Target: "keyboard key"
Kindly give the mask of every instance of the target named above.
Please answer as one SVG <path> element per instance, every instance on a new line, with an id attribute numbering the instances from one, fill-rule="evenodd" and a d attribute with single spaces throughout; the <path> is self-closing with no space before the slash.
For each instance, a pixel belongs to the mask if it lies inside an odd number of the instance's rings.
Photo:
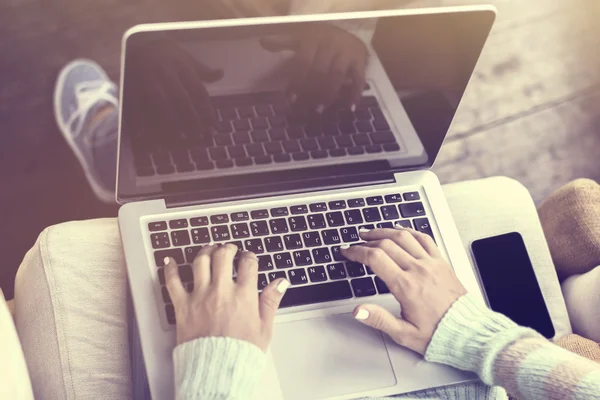
<path id="1" fill-rule="evenodd" d="M 320 212 L 327 211 L 327 206 L 325 202 L 319 202 L 321 203 L 316 203 L 310 204 L 310 210 L 313 212 Z"/>
<path id="2" fill-rule="evenodd" d="M 328 152 L 324 150 L 318 150 L 316 151 L 312 151 L 310 152 L 310 156 L 314 159 L 323 159 L 328 157 Z"/>
<path id="3" fill-rule="evenodd" d="M 342 157 L 346 155 L 346 150 L 343 148 L 339 148 L 337 149 L 333 149 L 329 150 L 329 155 L 332 157 Z"/>
<path id="4" fill-rule="evenodd" d="M 335 280 L 341 279 L 345 279 L 347 276 L 345 268 L 343 263 L 334 263 L 336 264 L 331 264 L 327 265 L 327 271 L 329 275 L 330 279 Z"/>
<path id="5" fill-rule="evenodd" d="M 311 267 L 307 268 L 309 277 L 311 282 L 322 282 L 327 280 L 327 277 L 324 266 L 313 266 L 315 267 Z"/>
<path id="6" fill-rule="evenodd" d="M 325 247 L 321 248 L 313 249 L 312 252 L 313 258 L 315 263 L 328 263 L 332 261 L 331 256 L 331 255 L 328 248 Z"/>
<path id="7" fill-rule="evenodd" d="M 377 224 L 377 228 L 394 228 L 394 224 L 391 222 L 382 222 Z"/>
<path id="8" fill-rule="evenodd" d="M 274 162 L 279 163 L 290 162 L 291 160 L 291 155 L 286 153 L 282 153 L 284 154 L 277 154 L 273 155 L 273 158 Z"/>
<path id="9" fill-rule="evenodd" d="M 419 192 L 408 192 L 403 194 L 404 200 L 409 201 L 413 201 L 420 200 L 420 197 Z"/>
<path id="10" fill-rule="evenodd" d="M 382 146 L 378 144 L 374 145 L 371 145 L 365 146 L 365 149 L 368 154 L 372 154 L 381 153 L 383 150 Z"/>
<path id="11" fill-rule="evenodd" d="M 399 208 L 403 218 L 407 218 L 420 216 L 425 215 L 425 211 L 422 202 L 416 202 L 412 203 L 399 204 Z"/>
<path id="12" fill-rule="evenodd" d="M 303 239 L 306 247 L 310 247 L 321 246 L 322 244 L 321 239 L 318 232 L 306 232 L 302 234 Z"/>
<path id="13" fill-rule="evenodd" d="M 218 215 L 212 215 L 210 218 L 212 224 L 220 224 L 227 223 L 229 222 L 229 218 L 227 214 L 220 214 Z"/>
<path id="14" fill-rule="evenodd" d="M 326 225 L 324 217 L 322 214 L 312 214 L 307 217 L 308 221 L 308 225 L 309 225 L 311 229 L 321 229 L 326 227 Z"/>
<path id="15" fill-rule="evenodd" d="M 335 246 L 331 247 L 331 250 L 334 261 L 343 261 L 347 259 L 343 256 L 343 255 L 340 250 L 340 246 Z"/>
<path id="16" fill-rule="evenodd" d="M 342 243 L 338 232 L 337 229 L 328 229 L 330 230 L 325 230 L 321 232 L 322 237 L 323 239 L 323 243 L 327 245 Z"/>
<path id="17" fill-rule="evenodd" d="M 269 213 L 268 210 L 264 209 L 260 210 L 256 210 L 251 212 L 251 215 L 252 219 L 262 219 L 267 218 L 269 217 Z"/>
<path id="18" fill-rule="evenodd" d="M 241 107 L 237 108 L 238 113 L 241 118 L 252 118 L 256 115 L 255 114 L 253 107 Z"/>
<path id="19" fill-rule="evenodd" d="M 345 219 L 346 217 L 346 222 L 351 225 L 355 224 L 359 224 L 363 223 L 363 219 L 360 210 L 354 209 L 356 210 L 348 210 L 344 211 Z"/>
<path id="20" fill-rule="evenodd" d="M 164 221 L 159 221 L 155 222 L 152 222 L 148 224 L 148 227 L 149 231 L 153 232 L 166 230 L 167 228 L 167 223 Z"/>
<path id="21" fill-rule="evenodd" d="M 295 215 L 300 214 L 308 213 L 308 207 L 305 205 L 297 205 L 295 206 L 291 206 L 290 209 L 291 213 Z"/>
<path id="22" fill-rule="evenodd" d="M 249 219 L 249 214 L 246 212 L 239 212 L 235 213 L 232 213 L 231 216 L 231 220 L 235 222 L 242 221 L 248 221 Z"/>
<path id="23" fill-rule="evenodd" d="M 368 266 L 365 266 L 367 275 L 373 275 L 375 274 L 372 269 Z"/>
<path id="24" fill-rule="evenodd" d="M 374 129 L 370 121 L 356 121 L 355 124 L 356 127 L 359 133 L 367 133 L 374 132 Z M 375 142 L 376 144 L 375 140 L 371 139 Z"/>
<path id="25" fill-rule="evenodd" d="M 279 142 L 269 142 L 264 144 L 265 150 L 267 154 L 271 154 L 273 155 L 281 153 L 283 153 L 283 149 L 281 143 Z"/>
<path id="26" fill-rule="evenodd" d="M 270 164 L 272 161 L 272 157 L 269 155 L 263 155 L 265 156 L 260 156 L 254 157 L 254 163 L 258 165 L 263 165 Z"/>
<path id="27" fill-rule="evenodd" d="M 264 289 L 268 284 L 267 278 L 265 274 L 259 274 L 258 276 L 257 289 L 260 291 Z"/>
<path id="28" fill-rule="evenodd" d="M 249 132 L 236 132 L 232 134 L 233 141 L 238 145 L 248 144 L 252 141 L 251 140 Z"/>
<path id="29" fill-rule="evenodd" d="M 374 285 L 372 277 L 364 277 L 366 278 L 353 279 L 351 282 L 355 297 L 363 297 L 375 295 L 377 292 Z"/>
<path id="30" fill-rule="evenodd" d="M 196 228 L 191 230 L 192 238 L 193 243 L 198 244 L 209 243 L 210 241 L 210 237 L 208 228 L 204 227 L 202 228 Z"/>
<path id="31" fill-rule="evenodd" d="M 228 155 L 225 147 L 213 147 L 208 149 L 211 156 L 212 160 L 216 161 L 219 160 L 224 160 L 228 158 Z"/>
<path id="32" fill-rule="evenodd" d="M 169 221 L 169 227 L 172 229 L 181 229 L 186 228 L 188 227 L 188 223 L 186 219 L 180 219 L 176 220 L 173 220 Z"/>
<path id="33" fill-rule="evenodd" d="M 429 222 L 427 218 L 418 218 L 413 220 L 414 225 L 416 230 L 420 232 L 424 233 L 432 237 L 433 239 L 433 234 L 430 223 Z"/>
<path id="34" fill-rule="evenodd" d="M 303 266 L 312 264 L 312 259 L 309 250 L 300 250 L 294 252 L 294 259 L 297 266 Z"/>
<path id="35" fill-rule="evenodd" d="M 264 239 L 265 246 L 267 251 L 270 252 L 280 251 L 284 250 L 283 244 L 281 238 L 282 237 L 277 236 L 275 237 L 268 237 Z"/>
<path id="36" fill-rule="evenodd" d="M 340 229 L 342 239 L 345 243 L 359 241 L 359 236 L 357 231 L 355 227 L 346 227 Z"/>
<path id="37" fill-rule="evenodd" d="M 374 121 L 373 122 L 373 127 L 374 127 L 376 131 L 389 131 L 390 129 L 390 127 L 386 120 L 376 120 Z"/>
<path id="38" fill-rule="evenodd" d="M 376 207 L 368 207 L 370 208 L 365 208 L 361 211 L 363 211 L 364 219 L 367 222 L 372 222 L 379 221 L 381 220 L 381 216 L 378 208 Z"/>
<path id="39" fill-rule="evenodd" d="M 362 264 L 355 262 L 346 262 L 346 266 L 347 272 L 349 277 L 353 278 L 363 276 L 365 275 L 365 270 Z"/>
<path id="40" fill-rule="evenodd" d="M 309 160 L 310 156 L 308 152 L 296 152 L 292 153 L 292 159 L 296 161 L 302 161 Z"/>
<path id="41" fill-rule="evenodd" d="M 281 129 L 287 126 L 287 119 L 283 116 L 276 116 L 268 118 L 269 124 L 270 122 L 271 127 L 279 129 Z"/>
<path id="42" fill-rule="evenodd" d="M 249 155 L 253 157 L 258 157 L 266 155 L 263 147 L 262 144 L 258 143 L 254 143 L 252 144 L 246 144 L 245 147 L 248 154 Z"/>
<path id="43" fill-rule="evenodd" d="M 381 208 L 381 212 L 383 216 L 383 219 L 387 220 L 391 220 L 399 218 L 398 210 L 395 205 L 390 205 L 388 206 L 382 206 Z"/>
<path id="44" fill-rule="evenodd" d="M 287 135 L 285 129 L 283 128 L 277 127 L 279 128 L 273 128 L 269 130 L 269 135 L 272 141 L 276 141 L 285 140 L 287 139 Z"/>
<path id="45" fill-rule="evenodd" d="M 390 131 L 378 131 L 370 134 L 371 139 L 374 144 L 396 143 L 395 142 L 396 140 L 393 133 Z"/>
<path id="46" fill-rule="evenodd" d="M 365 153 L 365 149 L 363 147 L 359 146 L 355 146 L 347 149 L 347 151 L 349 155 L 361 155 Z"/>
<path id="47" fill-rule="evenodd" d="M 161 166 L 157 167 L 157 172 L 160 176 L 161 175 L 171 174 L 175 172 L 175 168 L 171 165 L 167 165 L 169 166 Z"/>
<path id="48" fill-rule="evenodd" d="M 275 267 L 274 266 L 271 255 L 259 255 L 258 257 L 257 255 L 258 261 L 258 267 L 259 271 L 266 271 L 271 270 Z"/>
<path id="49" fill-rule="evenodd" d="M 212 226 L 211 229 L 212 237 L 215 242 L 220 241 L 227 241 L 231 239 L 231 237 L 228 226 L 224 225 L 219 225 L 221 226 Z"/>
<path id="50" fill-rule="evenodd" d="M 233 127 L 235 131 L 246 131 L 251 129 L 250 123 L 248 119 L 239 119 L 233 121 Z"/>
<path id="51" fill-rule="evenodd" d="M 248 239 L 244 241 L 244 245 L 246 250 L 252 252 L 256 254 L 259 254 L 264 253 L 264 248 L 262 240 L 260 238 L 257 238 L 253 239 Z"/>
<path id="52" fill-rule="evenodd" d="M 159 233 L 151 234 L 151 238 L 152 246 L 155 249 L 167 248 L 170 247 L 170 243 L 168 233 L 164 232 L 165 233 Z"/>
<path id="53" fill-rule="evenodd" d="M 282 278 L 287 278 L 285 271 L 272 271 L 274 272 L 270 272 L 266 275 L 268 276 L 269 282 L 271 282 L 277 279 Z"/>
<path id="54" fill-rule="evenodd" d="M 355 141 L 356 145 L 365 146 L 371 145 L 371 141 L 368 135 L 364 133 L 361 133 L 353 135 L 354 143 Z"/>
<path id="55" fill-rule="evenodd" d="M 318 138 L 319 148 L 325 150 L 333 149 L 337 147 L 336 143 L 333 137 L 322 137 Z"/>
<path id="56" fill-rule="evenodd" d="M 394 203 L 401 202 L 402 200 L 402 196 L 398 193 L 394 194 L 386 195 L 385 198 L 386 203 Z"/>
<path id="57" fill-rule="evenodd" d="M 215 164 L 216 164 L 217 168 L 222 168 L 220 169 L 228 168 L 232 168 L 234 165 L 234 161 L 230 159 L 227 159 L 223 160 L 217 160 Z"/>
<path id="58" fill-rule="evenodd" d="M 359 226 L 359 230 L 365 228 L 363 229 L 367 229 L 370 230 L 375 229 L 375 225 L 373 224 L 364 224 L 366 225 L 361 225 Z"/>
<path id="59" fill-rule="evenodd" d="M 288 231 L 288 227 L 285 218 L 276 218 L 278 219 L 273 219 L 269 221 L 269 224 L 271 228 L 271 232 L 274 234 L 278 234 L 287 233 Z"/>
<path id="60" fill-rule="evenodd" d="M 238 248 L 238 252 L 240 252 L 244 250 L 242 242 L 242 241 L 237 240 L 239 241 L 232 241 L 227 243 L 232 244 Z M 236 254 L 236 258 L 238 256 L 237 252 Z"/>
<path id="61" fill-rule="evenodd" d="M 285 245 L 287 250 L 293 250 L 298 249 L 303 247 L 303 242 L 302 244 L 301 236 L 298 234 L 293 234 L 289 235 L 285 235 L 284 238 Z"/>
<path id="62" fill-rule="evenodd" d="M 184 262 L 183 251 L 179 248 L 175 249 L 172 249 L 156 251 L 154 253 L 155 263 L 157 267 L 164 267 L 164 258 L 167 257 L 174 259 L 177 264 L 183 264 Z"/>
<path id="63" fill-rule="evenodd" d="M 330 210 L 336 210 L 345 209 L 346 207 L 346 202 L 343 200 L 338 200 L 336 201 L 330 201 L 328 204 Z"/>
<path id="64" fill-rule="evenodd" d="M 336 136 L 335 138 L 336 144 L 337 142 L 338 147 L 343 148 L 355 146 L 350 135 L 342 135 L 340 136 Z"/>
<path id="65" fill-rule="evenodd" d="M 366 201 L 368 205 L 382 205 L 383 203 L 383 197 L 381 196 L 374 196 L 370 197 L 367 197 Z"/>
<path id="66" fill-rule="evenodd" d="M 345 221 L 342 212 L 338 211 L 334 212 L 326 213 L 326 218 L 329 225 L 329 227 L 337 227 L 345 225 Z"/>
<path id="67" fill-rule="evenodd" d="M 365 206 L 365 202 L 364 199 L 360 198 L 355 198 L 357 199 L 352 199 L 348 200 L 348 206 L 352 208 Z"/>
<path id="68" fill-rule="evenodd" d="M 193 280 L 193 274 L 192 269 L 190 265 L 180 265 L 178 269 L 179 275 L 182 282 L 192 282 Z"/>
<path id="69" fill-rule="evenodd" d="M 252 231 L 253 236 L 261 236 L 268 235 L 269 231 L 268 226 L 266 221 L 254 221 L 250 223 L 251 233 Z"/>
<path id="70" fill-rule="evenodd" d="M 286 216 L 288 215 L 288 211 L 287 207 L 279 207 L 277 208 L 272 208 L 270 211 L 272 217 L 279 217 Z"/>
<path id="71" fill-rule="evenodd" d="M 278 269 L 285 268 L 289 268 L 293 267 L 293 262 L 290 253 L 286 252 L 282 253 L 274 254 L 274 258 L 275 264 Z"/>
<path id="72" fill-rule="evenodd" d="M 164 285 L 161 289 L 163 299 L 165 303 L 167 303 L 171 304 L 172 302 L 170 295 L 167 288 Z"/>
<path id="73" fill-rule="evenodd" d="M 174 307 L 172 304 L 167 304 L 165 307 L 166 314 L 168 323 L 172 325 L 174 325 L 176 322 Z"/>
<path id="74" fill-rule="evenodd" d="M 269 117 L 274 115 L 270 105 L 259 105 L 254 107 L 255 111 L 256 109 L 256 114 L 262 117 Z"/>
<path id="75" fill-rule="evenodd" d="M 382 147 L 384 151 L 391 152 L 400 150 L 400 146 L 396 143 L 384 143 Z"/>
<path id="76" fill-rule="evenodd" d="M 184 252 L 185 254 L 187 264 L 188 263 L 192 263 L 194 260 L 199 251 L 201 250 L 203 246 L 190 246 L 192 247 L 187 247 Z"/>
<path id="77" fill-rule="evenodd" d="M 157 271 L 159 283 L 161 285 L 165 285 L 165 279 L 164 268 L 158 268 Z"/>
<path id="78" fill-rule="evenodd" d="M 308 278 L 306 274 L 306 271 L 302 268 L 298 269 L 295 269 L 288 271 L 288 276 L 291 284 L 294 285 L 298 285 L 308 283 Z"/>
<path id="79" fill-rule="evenodd" d="M 228 148 L 227 148 L 230 158 L 238 159 L 241 158 L 245 158 L 247 157 L 246 152 L 244 147 L 240 145 L 236 145 L 238 146 L 228 146 Z"/>
<path id="80" fill-rule="evenodd" d="M 283 147 L 286 153 L 296 153 L 301 151 L 300 145 L 299 144 L 297 140 L 289 140 L 291 141 L 287 141 L 283 142 Z"/>
<path id="81" fill-rule="evenodd" d="M 233 142 L 230 133 L 226 132 L 222 132 L 224 133 L 218 133 L 214 136 L 215 142 L 216 145 L 223 146 L 229 146 L 233 144 Z"/>
<path id="82" fill-rule="evenodd" d="M 264 132 L 266 136 L 267 132 L 264 130 L 269 128 L 269 126 L 268 121 L 264 118 L 255 118 L 251 120 L 250 121 L 252 126 L 255 131 L 256 132 L 261 131 L 259 132 Z M 265 140 L 269 140 L 267 135 Z"/>
<path id="83" fill-rule="evenodd" d="M 305 217 L 303 216 L 296 216 L 288 218 L 289 225 L 292 232 L 296 232 L 303 231 L 308 229 Z"/>
<path id="84" fill-rule="evenodd" d="M 253 164 L 253 162 L 252 158 L 248 157 L 243 157 L 245 158 L 239 158 L 235 159 L 235 162 L 236 166 L 241 167 L 249 166 Z"/>
<path id="85" fill-rule="evenodd" d="M 250 236 L 249 228 L 247 223 L 239 223 L 231 225 L 231 229 L 232 235 L 234 239 L 247 238 Z"/>
<path id="86" fill-rule="evenodd" d="M 252 139 L 252 141 L 256 143 L 261 142 L 268 142 L 269 140 L 268 132 L 264 129 L 259 129 L 261 130 L 257 130 L 251 131 L 250 135 Z"/>
<path id="87" fill-rule="evenodd" d="M 394 223 L 394 225 L 399 225 L 402 227 L 411 229 L 413 228 L 410 220 L 399 220 Z"/>
<path id="88" fill-rule="evenodd" d="M 346 281 L 340 281 L 338 282 L 330 282 L 314 285 L 310 285 L 299 287 L 292 287 L 287 290 L 280 304 L 281 308 L 326 302 L 352 298 L 352 293 L 350 288 L 350 284 Z"/>
<path id="89" fill-rule="evenodd" d="M 208 217 L 196 217 L 190 219 L 190 223 L 192 227 L 203 226 L 209 225 L 208 224 Z"/>

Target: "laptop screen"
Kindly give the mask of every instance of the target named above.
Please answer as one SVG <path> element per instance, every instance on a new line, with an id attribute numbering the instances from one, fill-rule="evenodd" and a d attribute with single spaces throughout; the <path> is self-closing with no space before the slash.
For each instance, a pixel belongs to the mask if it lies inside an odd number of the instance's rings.
<path id="1" fill-rule="evenodd" d="M 151 24 L 133 32 L 125 41 L 118 183 L 118 197 L 122 201 L 189 195 L 200 201 L 239 197 L 263 190 L 267 185 L 294 188 L 311 181 L 331 183 L 430 167 L 438 154 L 495 17 L 492 11 L 462 11 L 406 15 L 350 14 L 346 18 L 333 20 L 321 15 L 308 20 L 253 24 L 208 24 L 182 29 L 153 29 Z"/>

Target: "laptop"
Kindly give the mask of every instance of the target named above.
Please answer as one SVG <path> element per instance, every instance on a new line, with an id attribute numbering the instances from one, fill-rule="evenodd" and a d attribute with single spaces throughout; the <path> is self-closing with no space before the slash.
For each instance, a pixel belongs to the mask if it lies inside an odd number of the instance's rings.
<path id="1" fill-rule="evenodd" d="M 199 250 L 209 242 L 233 244 L 257 254 L 259 261 L 258 293 L 271 281 L 285 276 L 291 283 L 277 314 L 267 368 L 256 399 L 340 399 L 399 394 L 475 380 L 475 375 L 430 362 L 393 342 L 388 336 L 354 321 L 351 310 L 363 302 L 380 304 L 399 316 L 399 305 L 385 285 L 368 266 L 347 261 L 338 250 L 342 244 L 360 244 L 359 228 L 407 226 L 432 236 L 468 291 L 484 300 L 473 266 L 469 262 L 437 177 L 430 170 L 458 108 L 494 20 L 495 10 L 487 6 L 458 7 L 141 25 L 126 32 L 123 43 L 117 194 L 120 205 L 119 220 L 132 296 L 152 398 L 172 398 L 174 391 L 172 353 L 175 343 L 175 313 L 165 285 L 163 258 L 175 258 L 186 289 L 193 290 L 191 263 Z"/>

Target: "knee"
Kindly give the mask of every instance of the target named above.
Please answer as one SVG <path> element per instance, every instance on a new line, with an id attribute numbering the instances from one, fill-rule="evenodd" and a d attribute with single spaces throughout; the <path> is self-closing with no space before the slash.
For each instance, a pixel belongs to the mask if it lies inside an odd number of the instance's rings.
<path id="1" fill-rule="evenodd" d="M 559 277 L 563 279 L 571 275 L 585 273 L 600 263 L 600 185 L 591 179 L 577 179 L 559 189 L 543 202 L 539 209 L 540 218 Z"/>

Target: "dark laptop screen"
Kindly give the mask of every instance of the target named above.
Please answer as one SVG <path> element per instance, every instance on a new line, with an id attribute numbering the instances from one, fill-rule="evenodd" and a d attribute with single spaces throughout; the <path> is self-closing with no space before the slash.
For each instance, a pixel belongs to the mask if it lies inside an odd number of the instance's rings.
<path id="1" fill-rule="evenodd" d="M 465 11 L 461 12 L 387 16 L 375 18 L 352 18 L 333 21 L 316 21 L 135 32 L 126 39 L 124 68 L 118 194 L 121 201 L 193 194 L 200 200 L 243 196 L 269 184 L 288 188 L 301 187 L 303 182 L 333 179 L 337 181 L 400 171 L 429 168 L 437 156 L 489 32 L 495 15 L 489 11 Z"/>

